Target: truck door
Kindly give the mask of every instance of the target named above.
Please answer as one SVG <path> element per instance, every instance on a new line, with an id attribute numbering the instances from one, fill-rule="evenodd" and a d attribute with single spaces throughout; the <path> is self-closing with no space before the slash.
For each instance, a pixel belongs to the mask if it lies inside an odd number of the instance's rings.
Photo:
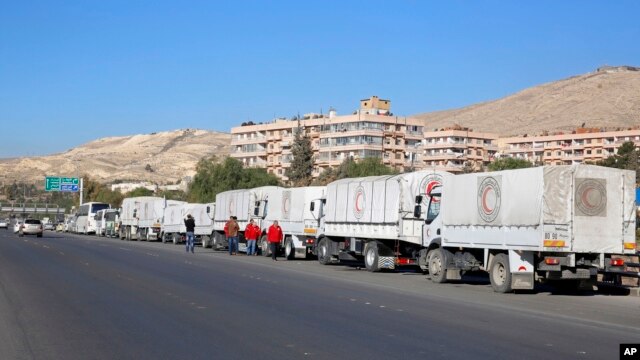
<path id="1" fill-rule="evenodd" d="M 441 199 L 441 195 L 439 187 L 437 190 L 432 191 L 430 195 L 430 199 L 427 210 L 426 215 L 425 224 L 423 228 L 423 246 L 428 247 L 433 240 L 440 237 L 442 223 L 441 222 L 440 211 Z"/>

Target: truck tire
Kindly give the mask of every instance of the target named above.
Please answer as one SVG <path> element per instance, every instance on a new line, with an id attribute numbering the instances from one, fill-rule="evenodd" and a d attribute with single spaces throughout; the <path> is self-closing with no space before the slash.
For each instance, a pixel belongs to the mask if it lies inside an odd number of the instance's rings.
<path id="1" fill-rule="evenodd" d="M 202 242 L 201 243 L 203 249 L 206 248 L 210 247 L 210 237 L 206 235 L 202 235 L 201 238 Z"/>
<path id="2" fill-rule="evenodd" d="M 291 238 L 287 237 L 285 240 L 285 258 L 288 260 L 294 260 L 295 258 L 295 249 L 293 246 L 293 242 Z"/>
<path id="3" fill-rule="evenodd" d="M 172 241 L 174 245 L 175 245 L 179 244 L 180 240 L 180 235 L 177 233 L 173 233 L 172 236 Z"/>
<path id="4" fill-rule="evenodd" d="M 43 234 L 42 233 L 38 233 L 36 236 L 39 238 L 43 237 Z"/>
<path id="5" fill-rule="evenodd" d="M 266 235 L 263 235 L 261 238 L 260 243 L 260 247 L 262 255 L 266 257 L 270 257 L 271 255 L 270 247 Z"/>
<path id="6" fill-rule="evenodd" d="M 213 250 L 221 250 L 221 247 L 218 241 L 218 237 L 216 233 L 212 233 L 211 238 L 212 238 L 212 242 L 211 246 Z"/>
<path id="7" fill-rule="evenodd" d="M 317 257 L 320 264 L 325 265 L 331 264 L 332 262 L 329 246 L 328 240 L 326 238 L 322 238 L 318 243 L 316 253 L 317 251 Z"/>
<path id="8" fill-rule="evenodd" d="M 377 243 L 375 241 L 371 241 L 366 244 L 364 254 L 364 260 L 366 269 L 371 272 L 376 272 L 380 271 L 379 264 L 379 256 Z"/>
<path id="9" fill-rule="evenodd" d="M 127 227 L 125 231 L 126 231 L 125 237 L 126 241 L 131 241 L 131 228 L 129 227 Z"/>
<path id="10" fill-rule="evenodd" d="M 162 233 L 161 232 L 160 238 L 162 242 L 162 243 L 166 243 L 167 241 L 166 234 Z"/>
<path id="11" fill-rule="evenodd" d="M 493 260 L 491 266 L 489 274 L 491 284 L 494 291 L 500 293 L 505 293 L 512 292 L 512 288 L 511 284 L 512 276 L 510 271 L 509 260 L 506 254 L 502 253 L 496 255 Z"/>
<path id="12" fill-rule="evenodd" d="M 142 231 L 139 227 L 136 233 L 136 239 L 137 241 L 141 241 L 143 240 Z M 146 235 L 144 238 L 145 242 L 146 240 Z"/>
<path id="13" fill-rule="evenodd" d="M 445 252 L 442 248 L 438 248 L 431 251 L 431 255 L 429 257 L 429 272 L 431 279 L 434 283 L 444 283 L 447 281 L 446 272 L 447 272 L 446 267 L 448 260 L 447 256 Z"/>

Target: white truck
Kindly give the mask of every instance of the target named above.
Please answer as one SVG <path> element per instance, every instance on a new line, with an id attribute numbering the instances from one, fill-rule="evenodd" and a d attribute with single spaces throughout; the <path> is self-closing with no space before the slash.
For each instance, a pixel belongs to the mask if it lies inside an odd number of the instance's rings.
<path id="1" fill-rule="evenodd" d="M 425 170 L 395 175 L 343 179 L 327 184 L 326 203 L 324 207 L 324 232 L 319 238 L 315 251 L 319 262 L 324 265 L 341 261 L 364 261 L 366 268 L 371 271 L 378 271 L 382 269 L 393 269 L 402 265 L 420 265 L 426 269 L 426 262 L 420 263 L 420 252 L 423 248 L 423 228 L 425 224 L 426 213 L 425 209 L 430 199 L 428 195 L 432 189 L 447 181 L 453 174 L 431 170 Z"/>
<path id="2" fill-rule="evenodd" d="M 279 188 L 268 196 L 268 211 L 264 212 L 262 217 L 254 217 L 256 222 L 260 224 L 262 232 L 258 245 L 263 256 L 270 256 L 271 254 L 266 235 L 267 229 L 277 220 L 282 229 L 284 237 L 281 247 L 287 259 L 303 259 L 312 253 L 317 241 L 317 237 L 323 233 L 321 220 L 323 209 L 323 201 L 326 190 L 325 186 L 313 186 L 309 187 L 287 188 Z"/>
<path id="3" fill-rule="evenodd" d="M 267 229 L 262 225 L 262 221 L 269 212 L 269 201 L 272 195 L 284 189 L 276 186 L 265 186 L 251 189 L 232 190 L 220 193 L 216 195 L 213 232 L 212 248 L 217 249 L 227 247 L 228 245 L 224 230 L 226 222 L 229 220 L 230 216 L 236 216 L 238 224 L 240 228 L 238 250 L 242 252 L 246 252 L 246 242 L 244 238 L 244 230 L 246 226 L 251 218 L 255 219 L 255 224 L 261 228 L 263 232 Z"/>
<path id="4" fill-rule="evenodd" d="M 577 287 L 592 286 L 599 269 L 607 270 L 622 265 L 622 260 L 615 255 L 635 253 L 635 172 L 589 165 L 559 165 L 485 173 L 459 175 L 447 178 L 443 186 L 432 189 L 423 235 L 424 247 L 420 256 L 427 260 L 431 279 L 438 283 L 460 278 L 464 271 L 487 270 L 494 292 L 506 292 L 521 289 L 533 289 L 535 279 L 564 280 Z"/>
<path id="5" fill-rule="evenodd" d="M 186 229 L 184 221 L 188 213 L 193 216 L 196 225 L 194 232 L 196 239 L 201 241 L 203 247 L 207 247 L 211 246 L 211 237 L 213 233 L 213 218 L 215 207 L 214 203 L 203 204 L 193 203 L 187 203 L 176 206 L 169 206 L 165 211 L 164 220 L 162 226 L 162 235 L 161 237 L 163 242 L 171 241 L 175 244 L 182 242 L 186 233 Z"/>
<path id="6" fill-rule="evenodd" d="M 119 233 L 120 239 L 133 240 L 158 240 L 160 237 L 165 210 L 167 207 L 185 204 L 187 202 L 172 200 L 168 200 L 158 197 L 143 196 L 143 197 L 124 198 L 120 215 L 120 222 Z"/>

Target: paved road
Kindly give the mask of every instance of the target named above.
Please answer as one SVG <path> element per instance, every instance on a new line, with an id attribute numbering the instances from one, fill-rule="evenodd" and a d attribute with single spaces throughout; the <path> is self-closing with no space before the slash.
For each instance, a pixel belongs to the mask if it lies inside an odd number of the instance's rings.
<path id="1" fill-rule="evenodd" d="M 0 359 L 302 359 L 405 359 L 409 358 L 432 359 L 509 359 L 520 358 L 593 359 L 618 358 L 618 343 L 640 342 L 640 299 L 633 297 L 560 295 L 544 291 L 530 294 L 494 294 L 486 282 L 434 285 L 418 273 L 392 273 L 372 274 L 352 267 L 319 265 L 316 261 L 273 261 L 262 257 L 231 256 L 198 247 L 195 254 L 186 254 L 182 246 L 49 233 L 43 238 L 21 238 L 0 229 Z"/>

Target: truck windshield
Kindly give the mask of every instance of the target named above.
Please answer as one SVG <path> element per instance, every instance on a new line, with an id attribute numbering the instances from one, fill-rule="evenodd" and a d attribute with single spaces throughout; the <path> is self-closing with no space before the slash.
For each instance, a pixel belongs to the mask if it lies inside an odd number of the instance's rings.
<path id="1" fill-rule="evenodd" d="M 429 204 L 429 206 L 427 214 L 426 223 L 429 224 L 439 215 L 440 209 L 440 195 L 432 195 Z"/>

